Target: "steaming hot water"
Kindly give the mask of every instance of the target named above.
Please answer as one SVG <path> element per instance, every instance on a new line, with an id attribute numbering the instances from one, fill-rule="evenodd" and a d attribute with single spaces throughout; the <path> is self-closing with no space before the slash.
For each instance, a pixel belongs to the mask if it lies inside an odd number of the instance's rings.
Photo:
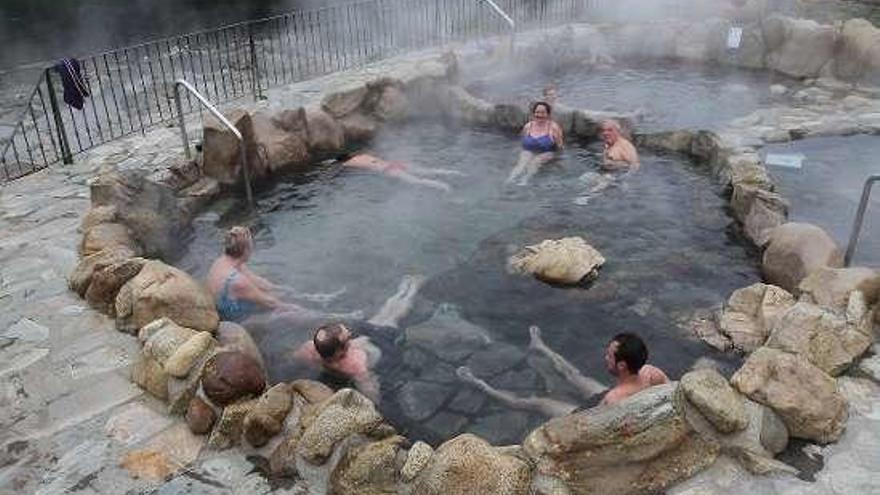
<path id="1" fill-rule="evenodd" d="M 382 412 L 411 437 L 437 441 L 461 431 L 476 431 L 495 443 L 515 442 L 543 419 L 534 415 L 508 411 L 457 380 L 453 370 L 460 364 L 469 364 L 477 375 L 518 393 L 572 397 L 560 380 L 546 380 L 527 363 L 528 325 L 541 325 L 546 342 L 585 372 L 608 382 L 602 359 L 604 343 L 623 330 L 638 331 L 650 345 L 652 361 L 677 377 L 709 350 L 677 325 L 695 309 L 720 303 L 732 290 L 759 280 L 758 269 L 743 244 L 727 236 L 729 222 L 718 189 L 706 172 L 680 158 L 644 155 L 642 170 L 589 199 L 584 207 L 573 202 L 587 187 L 582 175 L 596 171 L 601 148 L 570 146 L 559 161 L 536 176 L 528 187 L 502 185 L 519 152 L 514 138 L 494 132 L 447 128 L 437 123 L 418 123 L 384 130 L 368 149 L 376 155 L 426 166 L 452 168 L 468 175 L 448 178 L 455 190 L 445 193 L 326 163 L 304 177 L 292 177 L 259 194 L 253 270 L 303 291 L 330 292 L 345 287 L 345 293 L 324 309 L 339 311 L 362 309 L 369 318 L 394 291 L 404 274 L 422 274 L 428 277 L 411 315 L 403 321 L 402 328 L 418 325 L 434 315 L 453 326 L 478 326 L 494 340 L 490 347 L 460 362 L 438 360 L 433 351 L 400 342 L 396 353 L 386 353 L 379 370 L 383 393 Z M 591 288 L 554 288 L 528 277 L 507 274 L 505 259 L 522 245 L 573 235 L 583 236 L 609 259 Z M 190 252 L 180 264 L 201 277 L 220 250 L 223 229 L 238 221 L 235 203 L 230 201 L 201 216 Z M 309 375 L 291 360 L 291 351 L 309 336 L 310 329 L 284 327 L 256 335 L 274 380 L 288 380 Z"/>
<path id="2" fill-rule="evenodd" d="M 670 63 L 660 66 L 655 63 L 639 63 L 631 68 L 616 67 L 605 69 L 568 69 L 557 75 L 550 77 L 539 71 L 512 78 L 507 74 L 477 79 L 469 83 L 468 90 L 477 95 L 496 102 L 534 101 L 550 81 L 556 84 L 560 98 L 559 102 L 568 107 L 639 114 L 638 131 L 649 131 L 687 129 L 717 129 L 733 119 L 747 115 L 762 106 L 766 106 L 785 97 L 772 95 L 769 88 L 772 84 L 783 84 L 791 88 L 795 84 L 791 79 L 767 72 L 753 72 L 716 66 L 698 66 Z"/>

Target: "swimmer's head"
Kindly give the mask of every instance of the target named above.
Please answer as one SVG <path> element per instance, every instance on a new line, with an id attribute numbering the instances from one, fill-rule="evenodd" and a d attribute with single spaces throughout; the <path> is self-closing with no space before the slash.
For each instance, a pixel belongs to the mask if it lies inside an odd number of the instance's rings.
<path id="1" fill-rule="evenodd" d="M 531 110 L 533 118 L 540 120 L 544 119 L 549 118 L 552 112 L 552 108 L 550 104 L 544 101 L 539 101 L 532 104 Z"/>
<path id="2" fill-rule="evenodd" d="M 332 361 L 342 358 L 346 354 L 351 337 L 350 331 L 342 323 L 334 323 L 321 326 L 315 332 L 313 339 L 313 343 L 317 352 L 323 360 Z"/>
<path id="3" fill-rule="evenodd" d="M 648 351 L 646 346 L 640 337 L 632 333 L 620 333 L 613 338 L 606 349 L 605 355 L 606 367 L 611 374 L 618 377 L 638 374 L 639 371 L 646 362 L 648 357 Z"/>
<path id="4" fill-rule="evenodd" d="M 544 87 L 543 92 L 543 96 L 546 102 L 555 102 L 558 97 L 558 88 L 555 83 L 550 83 Z"/>
<path id="5" fill-rule="evenodd" d="M 600 136 L 605 143 L 609 145 L 613 145 L 618 140 L 622 134 L 622 129 L 620 124 L 618 121 L 611 119 L 601 121 L 599 125 Z"/>
<path id="6" fill-rule="evenodd" d="M 253 238 L 250 229 L 245 226 L 236 226 L 229 229 L 224 236 L 224 253 L 234 259 L 248 259 L 253 249 Z"/>

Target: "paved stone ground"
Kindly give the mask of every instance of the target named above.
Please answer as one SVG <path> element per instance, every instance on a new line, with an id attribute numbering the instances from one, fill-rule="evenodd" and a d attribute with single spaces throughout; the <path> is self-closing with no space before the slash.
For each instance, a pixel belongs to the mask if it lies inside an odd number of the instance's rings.
<path id="1" fill-rule="evenodd" d="M 182 157 L 176 129 L 160 129 L 110 144 L 79 158 L 76 165 L 55 167 L 0 188 L 0 493 L 107 493 L 154 493 L 158 494 L 209 493 L 304 493 L 298 485 L 272 486 L 262 476 L 259 463 L 253 464 L 239 451 L 220 453 L 202 451 L 203 438 L 192 436 L 179 419 L 165 416 L 162 405 L 128 381 L 128 368 L 139 347 L 133 337 L 116 332 L 112 320 L 86 307 L 83 301 L 66 289 L 66 276 L 75 265 L 79 218 L 89 205 L 87 181 L 104 165 L 147 167 Z M 880 478 L 873 475 L 880 460 L 880 387 L 864 379 L 845 379 L 844 385 L 854 407 L 847 432 L 839 443 L 813 452 L 824 457 L 825 468 L 817 474 L 815 484 L 791 478 L 753 478 L 731 463 L 722 462 L 670 492 L 681 495 L 755 493 L 827 494 L 880 492 Z M 142 449 L 160 450 L 181 464 L 193 464 L 164 483 L 134 478 L 119 464 L 128 452 Z M 279 96 L 302 104 L 315 101 L 326 88 L 319 80 L 281 90 Z M 377 68 L 344 76 L 343 84 L 377 72 Z"/>

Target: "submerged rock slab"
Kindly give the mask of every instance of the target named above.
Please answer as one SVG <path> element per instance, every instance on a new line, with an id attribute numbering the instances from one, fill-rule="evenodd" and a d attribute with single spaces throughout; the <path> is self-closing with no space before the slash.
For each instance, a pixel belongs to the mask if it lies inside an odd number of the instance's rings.
<path id="1" fill-rule="evenodd" d="M 508 267 L 512 272 L 530 274 L 545 282 L 570 285 L 579 283 L 585 279 L 595 278 L 597 271 L 605 262 L 605 258 L 581 237 L 569 237 L 557 240 L 546 240 L 536 245 L 527 246 L 508 260 Z"/>
<path id="2" fill-rule="evenodd" d="M 428 321 L 406 328 L 406 346 L 413 345 L 432 353 L 444 361 L 455 364 L 459 363 L 480 349 L 488 345 L 492 340 L 484 329 L 461 318 L 458 312 L 453 306 L 441 305 Z"/>

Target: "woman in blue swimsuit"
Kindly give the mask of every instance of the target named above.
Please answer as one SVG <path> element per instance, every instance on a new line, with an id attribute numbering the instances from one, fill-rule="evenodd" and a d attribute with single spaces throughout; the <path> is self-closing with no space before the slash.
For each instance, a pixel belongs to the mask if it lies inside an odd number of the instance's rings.
<path id="1" fill-rule="evenodd" d="M 207 281 L 208 287 L 214 296 L 217 310 L 221 320 L 226 321 L 241 322 L 249 317 L 259 313 L 274 312 L 279 316 L 290 318 L 314 318 L 328 316 L 323 314 L 294 304 L 281 301 L 274 293 L 285 291 L 290 293 L 289 289 L 275 284 L 253 273 L 246 265 L 254 249 L 252 234 L 247 227 L 237 226 L 232 228 L 226 233 L 224 241 L 224 254 L 215 261 L 208 274 Z M 335 297 L 338 294 L 299 294 L 300 298 L 315 301 L 326 302 Z"/>
<path id="2" fill-rule="evenodd" d="M 532 104 L 532 119 L 523 128 L 521 134 L 521 141 L 522 149 L 517 163 L 507 179 L 508 184 L 515 181 L 519 185 L 526 185 L 531 177 L 539 170 L 541 166 L 553 159 L 558 151 L 563 148 L 563 132 L 560 126 L 551 119 L 552 108 L 548 103 L 541 101 Z"/>

